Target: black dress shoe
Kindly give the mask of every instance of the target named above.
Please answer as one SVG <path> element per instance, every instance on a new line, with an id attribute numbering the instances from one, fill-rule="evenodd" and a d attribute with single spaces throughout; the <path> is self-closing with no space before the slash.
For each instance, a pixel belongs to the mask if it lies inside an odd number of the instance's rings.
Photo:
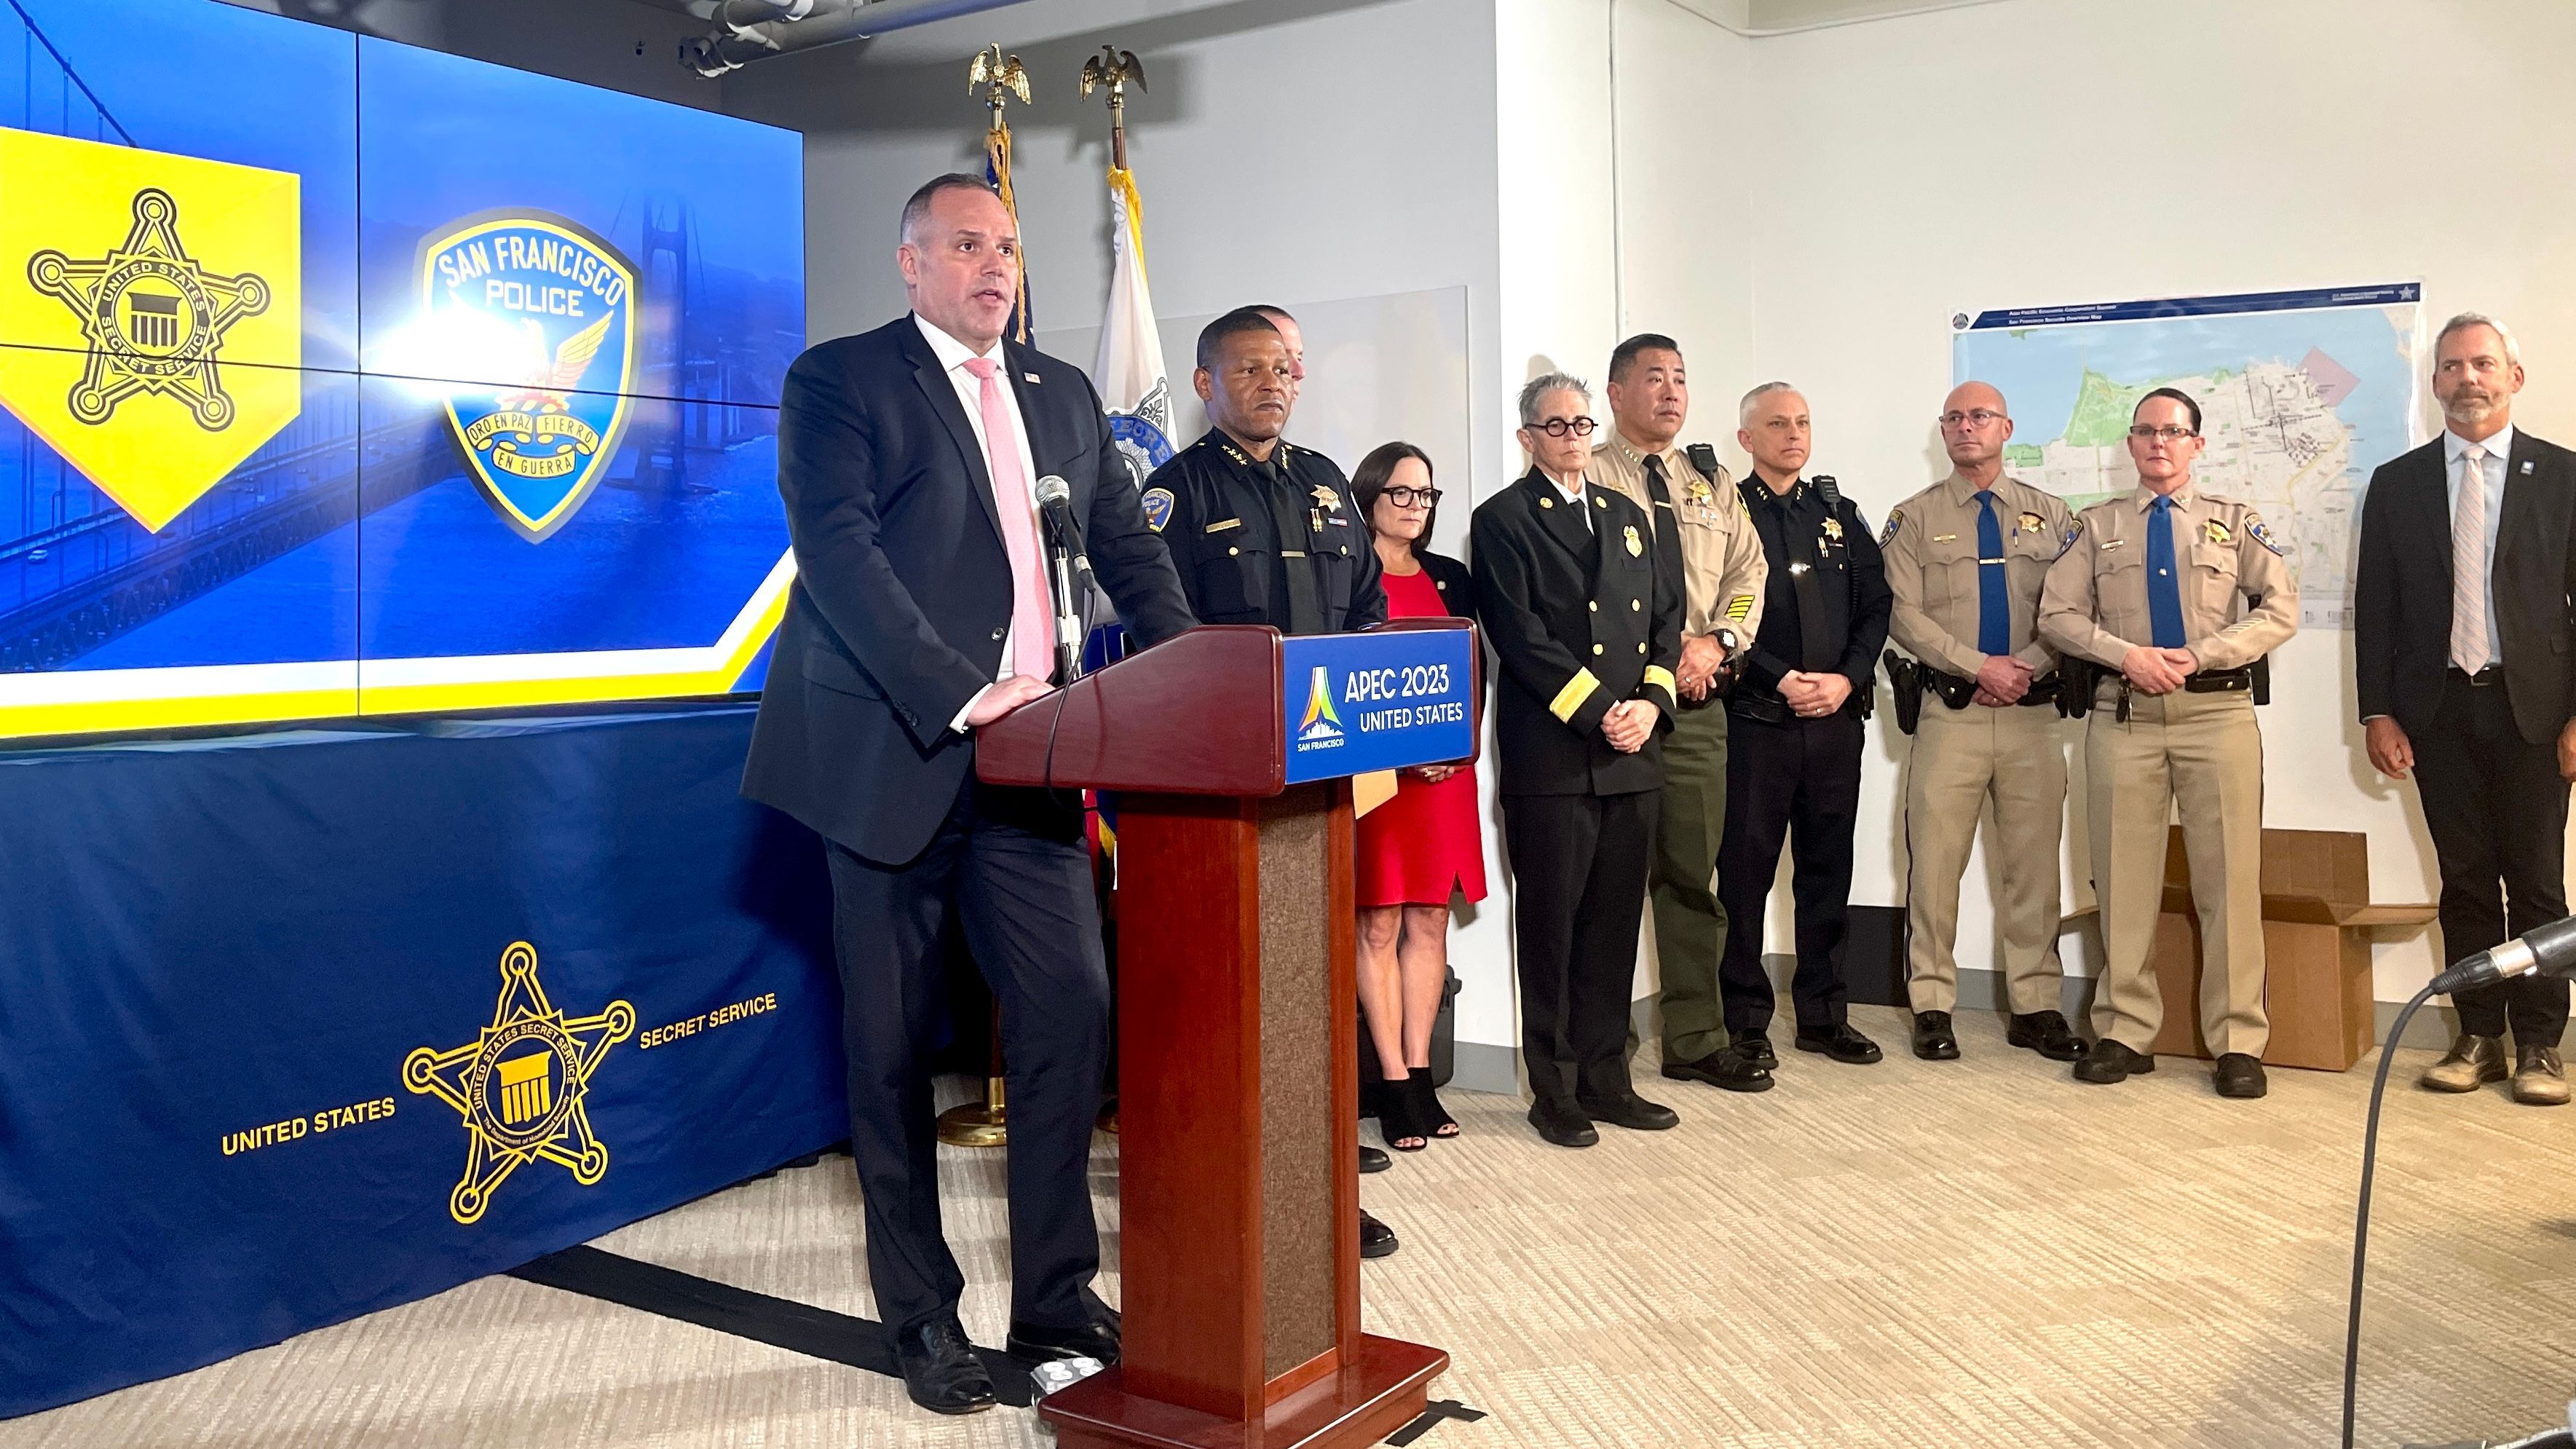
<path id="1" fill-rule="evenodd" d="M 1074 1328 L 1048 1328 L 1015 1321 L 1009 1327 L 1005 1343 L 1006 1351 L 1014 1358 L 1033 1363 L 1087 1356 L 1105 1365 L 1117 1363 L 1120 1351 L 1120 1330 L 1111 1323 L 1096 1321 Z"/>
<path id="2" fill-rule="evenodd" d="M 1363 1210 L 1360 1215 L 1359 1239 L 1361 1256 L 1365 1259 L 1381 1258 L 1395 1253 L 1401 1244 L 1392 1229 Z"/>
<path id="3" fill-rule="evenodd" d="M 1541 1100 L 1533 1103 L 1527 1118 L 1544 1140 L 1562 1147 L 1579 1148 L 1597 1144 L 1598 1134 L 1591 1121 L 1571 1104 Z"/>
<path id="4" fill-rule="evenodd" d="M 1793 1043 L 1799 1050 L 1825 1054 L 1835 1061 L 1858 1065 L 1873 1064 L 1882 1060 L 1883 1052 L 1872 1040 L 1846 1023 L 1823 1029 L 1799 1029 Z"/>
<path id="5" fill-rule="evenodd" d="M 1668 1107 L 1645 1100 L 1633 1092 L 1616 1099 L 1578 1098 L 1577 1109 L 1596 1122 L 1606 1122 L 1629 1130 L 1648 1131 L 1664 1130 L 1677 1126 L 1680 1120 L 1678 1113 Z"/>
<path id="6" fill-rule="evenodd" d="M 2095 1042 L 2073 1069 L 2073 1075 L 2080 1081 L 2097 1084 L 2115 1084 L 2131 1076 L 2153 1073 L 2156 1062 L 2152 1054 L 2142 1054 L 2113 1039 L 2105 1037 Z"/>
<path id="7" fill-rule="evenodd" d="M 1914 1055 L 1924 1060 L 1957 1060 L 1960 1052 L 1952 1027 L 1951 1014 L 1944 1011 L 1927 1011 L 1914 1013 L 1911 1045 Z"/>
<path id="8" fill-rule="evenodd" d="M 2013 1013 L 2007 1033 L 2008 1045 L 2030 1049 L 2051 1060 L 2073 1062 L 2084 1056 L 2084 1045 L 2060 1011 L 2048 1010 L 2029 1014 Z"/>
<path id="9" fill-rule="evenodd" d="M 1391 1166 L 1391 1156 L 1382 1149 L 1363 1143 L 1358 1147 L 1358 1170 L 1362 1173 L 1374 1173 L 1388 1170 Z"/>
<path id="10" fill-rule="evenodd" d="M 917 1405 L 940 1414 L 963 1415 L 989 1409 L 998 1401 L 992 1379 L 956 1319 L 938 1319 L 902 1333 L 897 1340 L 897 1358 L 909 1395 Z"/>
<path id="11" fill-rule="evenodd" d="M 2257 1057 L 2244 1053 L 2225 1053 L 2216 1058 L 2215 1083 L 2217 1094 L 2222 1097 L 2238 1099 L 2253 1099 L 2265 1097 L 2268 1089 L 2264 1070 Z"/>
<path id="12" fill-rule="evenodd" d="M 1767 1091 L 1774 1085 L 1770 1072 L 1746 1059 L 1731 1048 L 1722 1048 L 1695 1060 L 1665 1062 L 1661 1068 L 1663 1077 L 1678 1080 L 1695 1080 L 1730 1091 L 1743 1092 Z"/>
<path id="13" fill-rule="evenodd" d="M 1771 1042 L 1764 1031 L 1754 1030 L 1734 1034 L 1731 1050 L 1751 1064 L 1765 1071 L 1775 1071 L 1779 1062 Z"/>

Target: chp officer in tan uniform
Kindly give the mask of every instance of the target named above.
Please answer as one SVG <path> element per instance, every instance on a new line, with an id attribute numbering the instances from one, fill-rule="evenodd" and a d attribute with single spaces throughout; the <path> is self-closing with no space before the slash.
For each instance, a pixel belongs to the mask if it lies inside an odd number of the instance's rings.
<path id="1" fill-rule="evenodd" d="M 1959 1052 L 1951 1018 L 1957 995 L 1955 948 L 1960 882 L 1988 800 L 1992 800 L 2002 884 L 1999 926 L 2011 1020 L 2006 1040 L 2056 1060 L 2074 1061 L 2084 1049 L 2059 1007 L 2059 853 L 2066 793 L 2066 765 L 2059 729 L 2057 656 L 2036 634 L 2040 595 L 2049 566 L 2075 541 L 2073 516 L 2063 500 L 2003 474 L 2002 449 L 2014 430 L 2006 402 L 1993 386 L 1971 381 L 1951 391 L 1938 422 L 1954 472 L 1891 511 L 1881 546 L 1893 604 L 1889 633 L 1916 658 L 1925 685 L 1907 768 L 1904 823 L 1908 857 L 1909 990 L 1915 1055 L 1926 1060 L 1955 1060 Z"/>
<path id="2" fill-rule="evenodd" d="M 2099 1039 L 2074 1069 L 2079 1080 L 2108 1084 L 2155 1069 L 2151 1046 L 2161 1024 L 2161 998 L 2151 962 L 2170 816 L 2179 804 L 2202 945 L 2202 1021 L 2222 1097 L 2260 1098 L 2267 1088 L 2259 1058 L 2268 1042 L 2259 884 L 2262 755 L 2249 667 L 2296 632 L 2297 590 L 2277 544 L 2250 506 L 2198 490 L 2190 471 L 2204 444 L 2198 403 L 2177 390 L 2160 387 L 2137 404 L 2127 443 L 2141 482 L 2133 492 L 2082 511 L 2077 540 L 2048 571 L 2039 626 L 2047 642 L 2106 670 L 2093 701 L 2086 740 L 2091 855 L 2107 958 L 2094 1012 Z"/>
<path id="3" fill-rule="evenodd" d="M 1593 450 L 1591 478 L 1629 497 L 1649 517 L 1658 564 L 1685 584 L 1675 718 L 1663 745 L 1665 777 L 1650 885 L 1661 979 L 1662 1074 L 1737 1091 L 1761 1091 L 1772 1085 L 1769 1070 L 1726 1050 L 1730 1040 L 1721 1020 L 1717 972 L 1729 922 L 1712 884 L 1726 816 L 1727 712 L 1716 688 L 1756 633 L 1768 569 L 1766 555 L 1730 475 L 1711 458 L 1704 469 L 1675 443 L 1688 415 L 1687 378 L 1678 344 L 1668 336 L 1642 333 L 1619 344 L 1610 358 L 1607 397 L 1613 421 L 1609 437 Z"/>

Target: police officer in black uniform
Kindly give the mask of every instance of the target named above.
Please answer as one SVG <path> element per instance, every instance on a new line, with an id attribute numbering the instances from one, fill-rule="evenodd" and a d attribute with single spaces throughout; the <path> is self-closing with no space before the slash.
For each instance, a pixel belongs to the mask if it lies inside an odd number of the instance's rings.
<path id="1" fill-rule="evenodd" d="M 1849 1025 L 1843 968 L 1862 748 L 1877 659 L 1887 637 L 1892 601 L 1877 545 L 1855 506 L 1831 489 L 1831 480 L 1801 477 L 1811 440 L 1807 402 L 1787 383 L 1769 382 L 1742 401 L 1739 440 L 1754 463 L 1740 490 L 1768 558 L 1769 574 L 1761 628 L 1730 700 L 1729 805 L 1719 856 L 1719 894 L 1731 926 L 1719 973 L 1724 1015 L 1736 1054 L 1765 1068 L 1778 1065 L 1768 1034 L 1776 997 L 1761 961 L 1765 907 L 1785 837 L 1792 843 L 1797 963 L 1791 985 L 1798 1048 L 1856 1065 L 1880 1061 L 1880 1047 Z"/>
<path id="2" fill-rule="evenodd" d="M 1524 1062 L 1535 1097 L 1528 1119 L 1547 1142 L 1581 1148 L 1597 1142 L 1596 1120 L 1640 1131 L 1671 1128 L 1678 1114 L 1635 1094 L 1628 1062 L 1629 1007 L 1648 870 L 1663 786 L 1662 737 L 1671 730 L 1684 598 L 1676 561 L 1657 549 L 1648 514 L 1619 490 L 1587 479 L 1593 421 L 1585 412 L 1589 391 L 1570 375 L 1550 374 L 1530 381 L 1520 398 L 1521 441 L 1534 460 L 1527 475 L 1477 508 L 1470 531 L 1480 621 L 1497 657 L 1495 708 L 1506 846 L 1516 879 L 1514 911 Z"/>
<path id="3" fill-rule="evenodd" d="M 1355 631 L 1385 622 L 1387 608 L 1375 548 L 1348 503 L 1349 483 L 1330 458 L 1281 440 L 1295 397 L 1294 361 L 1278 328 L 1259 311 L 1247 308 L 1227 313 L 1203 329 L 1197 342 L 1194 384 L 1212 422 L 1208 433 L 1152 473 L 1142 499 L 1147 525 L 1166 540 L 1191 605 L 1202 624 L 1268 624 L 1289 635 Z M 1363 1257 L 1386 1257 L 1400 1246 L 1393 1231 L 1363 1210 L 1360 1237 Z"/>
<path id="4" fill-rule="evenodd" d="M 1248 307 L 1221 316 L 1199 335 L 1194 383 L 1211 419 L 1210 431 L 1150 475 L 1142 499 L 1147 525 L 1163 536 L 1201 623 L 1265 623 L 1291 635 L 1354 631 L 1383 623 L 1387 612 L 1379 563 L 1361 521 L 1348 505 L 1348 481 L 1331 459 L 1281 439 L 1293 403 L 1292 359 L 1276 326 Z"/>

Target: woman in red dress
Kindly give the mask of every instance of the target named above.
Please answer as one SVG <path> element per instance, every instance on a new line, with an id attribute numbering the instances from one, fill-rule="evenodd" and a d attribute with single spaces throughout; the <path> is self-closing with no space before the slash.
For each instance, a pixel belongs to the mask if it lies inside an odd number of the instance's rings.
<path id="1" fill-rule="evenodd" d="M 1446 941 L 1453 893 L 1478 902 L 1486 891 L 1475 776 L 1464 766 L 1434 765 L 1401 771 L 1397 793 L 1355 823 L 1358 979 L 1364 1017 L 1382 1076 L 1372 1104 L 1388 1146 L 1403 1151 L 1421 1150 L 1431 1137 L 1456 1137 L 1460 1128 L 1436 1098 L 1430 1067 L 1430 1042 L 1447 977 Z M 1389 617 L 1473 617 L 1472 583 L 1465 565 L 1427 550 L 1438 499 L 1429 458 L 1410 443 L 1392 442 L 1375 449 L 1360 464 L 1351 482 L 1356 507 L 1369 527 L 1382 568 Z"/>

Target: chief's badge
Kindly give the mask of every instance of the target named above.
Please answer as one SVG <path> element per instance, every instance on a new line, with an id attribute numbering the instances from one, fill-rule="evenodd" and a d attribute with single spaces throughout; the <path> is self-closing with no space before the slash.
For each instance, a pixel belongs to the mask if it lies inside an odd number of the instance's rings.
<path id="1" fill-rule="evenodd" d="M 2017 532 L 2033 534 L 2042 532 L 2046 526 L 2046 521 L 2040 514 L 2024 511 L 2018 514 Z"/>
<path id="2" fill-rule="evenodd" d="M 1688 484 L 1687 493 L 1691 501 L 1696 504 L 1706 506 L 1713 503 L 1714 491 L 1712 486 L 1705 478 L 1695 477 Z"/>
<path id="3" fill-rule="evenodd" d="M 2205 524 L 2206 539 L 2213 545 L 2227 545 L 2233 542 L 2233 533 L 2223 521 L 2212 519 Z"/>
<path id="4" fill-rule="evenodd" d="M 1141 500 L 1144 517 L 1150 530 L 1158 533 L 1162 532 L 1168 523 L 1176 503 L 1174 494 L 1167 489 L 1156 487 L 1143 492 Z"/>
<path id="5" fill-rule="evenodd" d="M 2257 542 L 2278 556 L 2285 556 L 2285 551 L 2257 515 L 2249 511 L 2244 516 L 2244 526 L 2247 533 Z"/>
<path id="6" fill-rule="evenodd" d="M 300 180 L 290 173 L 13 129 L 0 134 L 0 257 L 0 333 L 18 345 L 0 349 L 0 403 L 143 526 L 156 533 L 223 480 L 301 411 Z"/>
<path id="7" fill-rule="evenodd" d="M 1884 526 L 1879 541 L 1882 547 L 1891 542 L 1900 528 L 1902 517 L 1902 509 L 1892 509 Z"/>
<path id="8" fill-rule="evenodd" d="M 1632 557 L 1641 556 L 1645 550 L 1637 526 L 1627 524 L 1624 528 L 1625 544 L 1627 551 Z"/>
<path id="9" fill-rule="evenodd" d="M 1823 523 L 1823 533 L 1826 539 L 1839 543 L 1843 540 L 1844 530 L 1839 518 L 1829 516 Z"/>
<path id="10" fill-rule="evenodd" d="M 628 417 L 635 362 L 634 267 L 605 240 L 566 219 L 532 210 L 465 218 L 426 239 L 421 248 L 421 283 L 428 328 L 453 358 L 446 411 L 479 488 L 502 521 L 532 543 L 546 540 L 580 508 L 614 457 Z"/>
<path id="11" fill-rule="evenodd" d="M 615 999 L 599 1014 L 570 1018 L 552 1004 L 537 977 L 537 955 L 530 943 L 515 942 L 504 951 L 500 963 L 501 985 L 491 1022 L 473 1039 L 446 1051 L 424 1046 L 410 1053 L 401 1068 L 404 1084 L 411 1093 L 433 1095 L 460 1113 L 468 1136 L 467 1168 L 450 1196 L 451 1215 L 460 1225 L 477 1222 L 501 1183 L 521 1166 L 540 1158 L 563 1166 L 585 1187 L 601 1181 L 610 1156 L 591 1128 L 584 1101 L 591 1078 L 612 1045 L 631 1036 L 636 1016 L 629 1002 Z"/>
<path id="12" fill-rule="evenodd" d="M 1327 511 L 1338 511 L 1341 507 L 1341 501 L 1337 491 L 1327 485 L 1318 484 L 1311 490 L 1320 507 Z"/>

